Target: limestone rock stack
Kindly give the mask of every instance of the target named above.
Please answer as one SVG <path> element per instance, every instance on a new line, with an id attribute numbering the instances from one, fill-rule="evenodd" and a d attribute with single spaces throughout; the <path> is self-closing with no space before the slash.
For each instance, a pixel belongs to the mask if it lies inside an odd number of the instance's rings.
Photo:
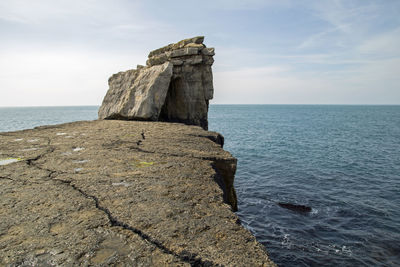
<path id="1" fill-rule="evenodd" d="M 205 37 L 201 36 L 183 40 L 177 43 L 168 45 L 150 52 L 145 66 L 138 65 L 136 69 L 118 73 L 111 76 L 109 80 L 109 89 L 99 110 L 99 119 L 108 119 L 143 120 L 181 122 L 193 125 L 198 125 L 205 129 L 209 128 L 207 119 L 209 100 L 213 98 L 213 79 L 211 67 L 214 61 L 214 48 L 207 48 L 203 43 Z"/>

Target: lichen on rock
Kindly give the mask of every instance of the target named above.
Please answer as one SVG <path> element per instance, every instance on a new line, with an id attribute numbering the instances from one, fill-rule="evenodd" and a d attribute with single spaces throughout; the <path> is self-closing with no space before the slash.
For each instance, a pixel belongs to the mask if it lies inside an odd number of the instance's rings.
<path id="1" fill-rule="evenodd" d="M 99 110 L 99 119 L 108 119 L 143 120 L 178 122 L 200 126 L 204 129 L 208 129 L 208 120 L 207 120 L 209 100 L 213 98 L 213 77 L 211 67 L 214 61 L 215 48 L 207 48 L 203 43 L 205 37 L 199 36 L 180 41 L 163 47 L 150 52 L 145 67 L 138 65 L 137 69 L 130 70 L 112 75 L 109 80 L 109 89 Z"/>

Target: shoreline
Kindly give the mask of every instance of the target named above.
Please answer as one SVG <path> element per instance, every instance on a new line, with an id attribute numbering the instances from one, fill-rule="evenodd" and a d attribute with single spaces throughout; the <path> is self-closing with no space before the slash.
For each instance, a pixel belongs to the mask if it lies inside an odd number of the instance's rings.
<path id="1" fill-rule="evenodd" d="M 117 263 L 155 265 L 239 265 L 274 266 L 263 246 L 256 241 L 254 236 L 240 225 L 238 218 L 232 211 L 235 207 L 233 177 L 236 167 L 236 159 L 221 148 L 222 136 L 216 133 L 205 131 L 198 127 L 174 123 L 96 120 L 37 127 L 35 129 L 0 133 L 1 152 L 0 157 L 21 158 L 18 162 L 0 166 L 1 173 L 3 212 L 10 214 L 2 228 L 3 239 L 6 243 L 0 241 L 3 264 L 10 264 L 26 261 L 39 264 L 53 262 L 57 264 L 106 264 Z M 48 196 L 44 199 L 40 198 L 41 193 Z M 65 246 L 65 242 L 75 247 Z"/>

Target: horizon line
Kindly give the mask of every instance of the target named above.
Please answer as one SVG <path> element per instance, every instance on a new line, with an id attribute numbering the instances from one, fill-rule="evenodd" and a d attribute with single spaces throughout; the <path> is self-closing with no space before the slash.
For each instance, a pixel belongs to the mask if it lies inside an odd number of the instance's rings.
<path id="1" fill-rule="evenodd" d="M 383 104 L 363 103 L 362 104 L 356 103 L 347 104 L 336 103 L 332 104 L 322 103 L 309 103 L 305 104 L 299 103 L 281 103 L 277 104 L 267 103 L 244 103 L 246 104 L 240 103 L 211 103 L 208 105 L 242 105 L 240 106 L 249 105 L 272 105 L 270 106 L 277 105 L 285 105 L 310 106 L 314 105 L 315 106 L 399 106 L 400 104 Z M 0 106 L 0 108 L 26 108 L 57 107 L 99 107 L 102 105 L 33 105 L 31 106 Z"/>

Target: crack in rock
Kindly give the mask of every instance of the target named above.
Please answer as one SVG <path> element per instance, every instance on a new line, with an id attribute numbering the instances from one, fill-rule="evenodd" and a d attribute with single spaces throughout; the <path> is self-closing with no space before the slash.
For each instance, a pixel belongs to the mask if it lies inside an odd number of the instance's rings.
<path id="1" fill-rule="evenodd" d="M 14 181 L 12 178 L 3 176 L 0 176 L 0 179 L 5 179 L 9 180 Z"/>
<path id="2" fill-rule="evenodd" d="M 233 185 L 236 168 L 237 160 L 234 158 L 228 158 L 228 159 L 213 157 L 199 157 L 192 155 L 181 155 L 170 153 L 158 152 L 158 154 L 167 156 L 172 157 L 181 157 L 186 156 L 195 159 L 199 159 L 204 160 L 211 161 L 211 166 L 215 172 L 214 180 L 219 186 L 222 189 L 223 193 L 224 202 L 228 204 L 232 207 L 232 211 L 238 211 L 237 196 Z M 135 150 L 140 152 L 153 154 L 157 152 L 145 150 L 138 147 L 128 147 L 132 150 Z"/>
<path id="3" fill-rule="evenodd" d="M 197 254 L 186 251 L 185 250 L 180 253 L 179 254 L 169 249 L 165 246 L 160 241 L 153 238 L 139 229 L 133 227 L 125 223 L 120 221 L 113 217 L 110 211 L 106 208 L 100 205 L 97 197 L 92 195 L 87 194 L 87 193 L 73 184 L 69 181 L 58 179 L 54 179 L 61 182 L 64 184 L 67 184 L 87 198 L 92 199 L 95 203 L 96 208 L 102 211 L 107 215 L 108 219 L 113 227 L 121 227 L 126 230 L 128 230 L 136 234 L 143 239 L 154 245 L 164 253 L 172 255 L 177 258 L 184 262 L 188 263 L 192 266 L 221 266 L 209 261 L 205 260 L 205 261 L 197 257 Z"/>
<path id="4" fill-rule="evenodd" d="M 120 221 L 113 217 L 110 211 L 106 208 L 100 205 L 97 197 L 89 194 L 79 188 L 70 181 L 59 179 L 58 180 L 54 174 L 61 173 L 54 170 L 46 169 L 34 163 L 46 155 L 51 153 L 55 151 L 56 148 L 50 147 L 47 151 L 31 159 L 27 159 L 26 161 L 28 165 L 48 172 L 47 178 L 50 178 L 53 182 L 57 181 L 63 184 L 68 185 L 78 192 L 86 198 L 93 200 L 97 209 L 105 213 L 112 227 L 121 227 L 126 230 L 128 230 L 139 236 L 143 240 L 147 241 L 162 251 L 162 252 L 173 256 L 184 262 L 188 263 L 192 266 L 222 266 L 211 261 L 200 259 L 196 253 L 192 253 L 188 251 L 184 250 L 179 253 L 177 253 L 171 250 L 164 245 L 159 240 L 155 239 L 142 231 L 125 223 Z M 50 145 L 50 138 L 48 141 L 48 145 Z M 1 178 L 7 179 L 7 177 L 0 177 Z"/>

